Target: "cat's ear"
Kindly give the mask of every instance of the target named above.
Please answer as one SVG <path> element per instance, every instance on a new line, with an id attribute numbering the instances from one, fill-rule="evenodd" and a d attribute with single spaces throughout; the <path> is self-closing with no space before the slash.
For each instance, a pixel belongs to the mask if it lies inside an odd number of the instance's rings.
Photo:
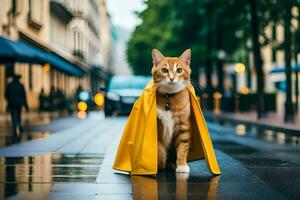
<path id="1" fill-rule="evenodd" d="M 163 54 L 158 50 L 157 49 L 153 49 L 152 52 L 152 57 L 153 63 L 156 67 L 164 58 Z"/>
<path id="2" fill-rule="evenodd" d="M 189 49 L 185 50 L 180 56 L 179 59 L 184 63 L 187 65 L 190 65 L 191 55 L 191 49 Z"/>

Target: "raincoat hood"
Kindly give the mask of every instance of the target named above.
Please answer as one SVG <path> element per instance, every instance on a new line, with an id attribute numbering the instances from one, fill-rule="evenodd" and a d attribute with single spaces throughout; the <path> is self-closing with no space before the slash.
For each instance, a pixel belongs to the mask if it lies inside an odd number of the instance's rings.
<path id="1" fill-rule="evenodd" d="M 158 168 L 158 148 L 157 115 L 156 111 L 157 107 L 156 102 L 156 89 L 152 80 L 150 81 L 144 90 L 142 94 L 135 103 L 131 111 L 120 142 L 113 166 L 114 169 L 129 172 L 133 175 L 153 175 L 157 174 Z M 187 89 L 188 89 L 190 96 L 192 117 L 192 133 L 190 149 L 188 156 L 188 161 L 201 159 L 205 159 L 209 170 L 214 174 L 219 174 L 221 173 L 217 162 L 208 130 L 200 107 L 192 85 L 188 85 Z"/>

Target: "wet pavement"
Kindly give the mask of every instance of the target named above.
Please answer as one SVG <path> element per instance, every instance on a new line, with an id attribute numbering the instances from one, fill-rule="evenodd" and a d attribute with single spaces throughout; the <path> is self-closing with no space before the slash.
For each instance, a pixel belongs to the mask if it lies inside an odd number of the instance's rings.
<path id="1" fill-rule="evenodd" d="M 206 166 L 205 161 L 194 161 L 189 163 L 191 170 L 190 175 L 182 174 L 177 174 L 173 171 L 160 171 L 157 177 L 141 176 L 131 176 L 117 172 L 111 169 L 114 158 L 115 150 L 118 143 L 114 142 L 111 146 L 106 155 L 97 179 L 98 184 L 105 188 L 108 184 L 113 189 L 103 192 L 100 188 L 93 191 L 100 196 L 99 199 L 273 199 L 299 199 L 300 195 L 300 172 L 300 165 L 289 160 L 284 154 L 290 154 L 298 157 L 299 150 L 299 146 L 292 143 L 271 142 L 267 139 L 262 141 L 263 136 L 256 138 L 246 133 L 241 136 L 235 131 L 237 127 L 232 127 L 228 125 L 224 126 L 209 123 L 209 126 L 216 151 L 217 156 L 222 173 L 220 176 L 214 176 L 210 174 Z M 265 134 L 263 132 L 257 134 Z"/>
<path id="2" fill-rule="evenodd" d="M 71 116 L 65 117 L 58 117 L 58 113 L 41 113 L 43 114 L 35 113 L 31 113 L 33 114 L 26 115 L 23 120 L 24 130 L 20 133 L 16 135 L 13 134 L 10 120 L 10 116 L 8 115 L 1 116 L 0 125 L 0 148 L 8 146 L 12 144 L 21 143 L 46 137 L 52 134 L 52 133 L 68 129 L 75 123 L 79 123 L 80 120 L 76 117 Z"/>
<path id="3" fill-rule="evenodd" d="M 101 119 L 96 116 L 76 122 L 70 121 L 70 128 L 60 130 L 42 138 L 8 146 L 0 149 L 0 199 L 132 199 L 275 199 L 300 199 L 300 150 L 299 137 L 269 130 L 261 129 L 241 124 L 235 125 L 224 122 L 208 122 L 209 127 L 219 163 L 222 172 L 221 176 L 213 176 L 209 173 L 204 160 L 189 162 L 191 170 L 190 175 L 182 174 L 177 174 L 173 171 L 160 171 L 157 177 L 141 176 L 133 176 L 113 170 L 112 166 L 117 146 L 119 142 L 123 128 L 126 122 L 126 117 Z"/>
<path id="4" fill-rule="evenodd" d="M 244 166 L 255 176 L 262 182 L 266 184 L 274 190 L 278 192 L 288 199 L 299 199 L 300 195 L 300 159 L 299 155 L 300 151 L 299 137 L 283 133 L 240 124 L 234 126 L 228 123 L 221 126 L 214 124 L 208 124 L 212 133 L 213 131 L 214 146 L 234 159 L 239 162 Z M 215 134 L 215 132 L 222 133 L 222 138 L 220 134 Z"/>
<path id="5" fill-rule="evenodd" d="M 77 156 L 68 156 L 57 154 L 48 154 L 46 155 L 27 157 L 1 157 L 0 162 L 1 166 L 0 177 L 1 182 L 0 187 L 1 194 L 0 198 L 2 199 L 6 198 L 11 199 L 47 199 L 53 185 L 57 182 L 94 182 L 96 178 L 100 166 L 103 159 L 101 156 L 97 157 L 87 155 L 83 157 Z"/>
<path id="6" fill-rule="evenodd" d="M 20 134 L 16 136 L 9 132 L 5 132 L 4 134 L 1 134 L 0 139 L 0 148 L 8 146 L 13 144 L 22 143 L 32 140 L 34 140 L 50 136 L 53 133 L 49 131 L 39 131 L 37 132 L 23 132 Z"/>

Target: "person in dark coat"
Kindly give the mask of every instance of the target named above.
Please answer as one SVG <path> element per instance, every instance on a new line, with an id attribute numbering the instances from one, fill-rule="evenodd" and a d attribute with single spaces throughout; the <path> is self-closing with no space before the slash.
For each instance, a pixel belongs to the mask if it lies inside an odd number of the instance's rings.
<path id="1" fill-rule="evenodd" d="M 57 108 L 56 94 L 56 90 L 54 86 L 51 86 L 49 97 L 50 108 L 49 106 L 50 111 L 55 111 Z"/>
<path id="2" fill-rule="evenodd" d="M 46 110 L 46 105 L 45 107 L 46 102 L 46 98 L 47 98 L 45 94 L 44 89 L 42 88 L 40 93 L 39 96 L 39 110 L 40 114 L 41 112 Z"/>
<path id="3" fill-rule="evenodd" d="M 55 95 L 56 100 L 57 104 L 57 108 L 60 113 L 61 116 L 64 112 L 66 107 L 66 98 L 62 90 L 61 89 L 57 89 Z"/>
<path id="4" fill-rule="evenodd" d="M 23 105 L 25 107 L 28 112 L 29 110 L 26 98 L 26 94 L 25 89 L 23 85 L 20 81 L 21 75 L 14 75 L 13 78 L 12 82 L 8 84 L 5 92 L 5 96 L 8 104 L 8 108 L 11 114 L 11 119 L 13 127 L 13 132 L 17 134 L 17 131 L 21 132 L 22 131 L 21 122 L 21 113 Z"/>

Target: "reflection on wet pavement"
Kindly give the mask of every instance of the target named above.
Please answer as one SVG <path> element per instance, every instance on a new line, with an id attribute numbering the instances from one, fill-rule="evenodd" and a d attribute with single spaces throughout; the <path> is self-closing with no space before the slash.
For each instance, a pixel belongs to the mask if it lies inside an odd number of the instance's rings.
<path id="1" fill-rule="evenodd" d="M 240 163 L 218 150 L 216 150 L 217 157 L 219 158 L 219 163 L 222 173 L 220 176 L 215 176 L 210 173 L 207 168 L 204 160 L 189 162 L 189 164 L 191 171 L 189 175 L 184 173 L 176 173 L 173 171 L 160 171 L 156 177 L 142 176 L 132 176 L 131 179 L 132 183 L 133 199 L 177 199 L 181 200 L 192 199 L 285 199 L 284 196 L 262 181 L 249 170 Z"/>
<path id="2" fill-rule="evenodd" d="M 21 143 L 32 140 L 43 138 L 60 131 L 65 130 L 73 126 L 74 123 L 78 124 L 80 120 L 73 116 L 65 117 L 59 117 L 58 113 L 43 113 L 39 114 L 37 113 L 33 113 L 28 116 L 23 120 L 24 130 L 23 132 L 17 135 L 13 134 L 9 115 L 5 116 L 5 118 L 0 119 L 0 148 L 8 146 L 12 144 Z"/>
<path id="3" fill-rule="evenodd" d="M 242 123 L 238 124 L 223 120 L 213 120 L 215 121 L 210 121 L 208 122 L 213 122 L 214 124 L 218 124 L 222 126 L 222 128 L 225 128 L 234 129 L 233 134 L 234 132 L 237 136 L 246 137 L 250 137 L 255 138 L 275 144 L 288 145 L 300 145 L 300 135 L 290 135 L 289 133 L 285 133 L 256 126 L 243 124 Z"/>
<path id="4" fill-rule="evenodd" d="M 43 131 L 41 132 L 24 132 L 19 134 L 21 135 L 13 135 L 12 133 L 8 132 L 0 132 L 0 148 L 8 146 L 12 144 L 27 142 L 28 141 L 42 138 L 50 136 L 52 133 L 48 131 Z"/>
<path id="5" fill-rule="evenodd" d="M 214 144 L 215 148 L 219 149 L 228 154 L 233 158 L 240 162 L 252 172 L 255 176 L 275 190 L 279 192 L 289 199 L 299 199 L 300 193 L 300 180 L 298 176 L 300 173 L 300 164 L 295 163 L 296 160 L 292 159 L 289 159 L 288 155 L 293 156 L 293 154 L 300 152 L 293 152 L 281 150 L 277 151 L 260 151 L 256 149 L 243 145 L 229 141 L 230 142 L 222 141 L 215 141 Z M 238 169 L 236 172 L 239 173 Z"/>
<path id="6" fill-rule="evenodd" d="M 0 148 L 8 146 L 12 144 L 21 143 L 32 140 L 43 138 L 48 136 L 52 134 L 50 131 L 46 130 L 41 131 L 27 130 L 29 128 L 25 127 L 25 131 L 21 133 L 15 134 L 12 131 L 10 120 L 7 119 L 0 124 Z M 39 124 L 40 126 L 50 122 L 50 118 L 48 116 L 47 118 L 41 117 L 40 119 L 36 120 L 24 120 L 23 124 L 26 125 L 26 124 L 35 125 Z"/>
<path id="7" fill-rule="evenodd" d="M 131 176 L 132 183 L 133 199 L 143 199 L 147 196 L 147 199 L 181 199 L 179 200 L 191 199 L 191 197 L 205 199 L 214 199 L 217 195 L 218 181 L 219 183 L 220 176 L 203 177 L 203 181 L 205 178 L 206 180 L 200 183 L 196 184 L 193 182 L 193 178 L 189 178 L 189 174 L 183 173 L 178 173 L 162 172 L 158 174 L 157 178 L 144 176 Z"/>
<path id="8" fill-rule="evenodd" d="M 79 156 L 55 154 L 48 154 L 46 155 L 27 157 L 0 157 L 0 199 L 8 198 L 19 199 L 47 199 L 49 193 L 52 187 L 55 182 L 95 182 L 99 168 L 104 157 L 98 157 L 86 155 L 84 156 Z"/>

